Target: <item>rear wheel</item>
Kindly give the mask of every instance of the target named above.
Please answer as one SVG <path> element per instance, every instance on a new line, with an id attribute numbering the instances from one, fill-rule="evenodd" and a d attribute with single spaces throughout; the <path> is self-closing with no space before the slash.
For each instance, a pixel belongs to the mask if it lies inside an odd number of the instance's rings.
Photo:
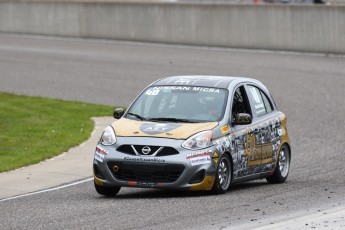
<path id="1" fill-rule="evenodd" d="M 97 185 L 95 182 L 94 184 L 95 188 L 98 194 L 106 196 L 114 196 L 120 191 L 121 187 L 108 187 Z"/>
<path id="2" fill-rule="evenodd" d="M 278 160 L 275 171 L 274 171 L 273 175 L 270 176 L 265 179 L 270 183 L 284 183 L 287 178 L 289 172 L 291 155 L 290 152 L 289 147 L 285 144 L 284 144 L 279 151 Z"/>
<path id="3" fill-rule="evenodd" d="M 217 166 L 217 171 L 215 181 L 212 190 L 213 193 L 218 194 L 222 194 L 226 192 L 229 188 L 231 183 L 232 175 L 231 163 L 229 158 L 228 155 L 224 154 L 223 154 L 219 161 L 218 168 Z"/>

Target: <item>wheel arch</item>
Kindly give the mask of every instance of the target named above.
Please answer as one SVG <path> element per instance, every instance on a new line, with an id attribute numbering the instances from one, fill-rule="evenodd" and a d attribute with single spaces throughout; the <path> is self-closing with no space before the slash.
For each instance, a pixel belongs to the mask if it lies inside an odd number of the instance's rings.
<path id="1" fill-rule="evenodd" d="M 289 160 L 291 163 L 291 148 L 289 142 L 283 142 L 279 148 L 277 154 L 277 158 L 275 162 L 274 168 L 271 172 L 271 174 L 273 174 L 277 166 L 278 162 L 279 158 L 278 160 L 279 156 L 278 158 L 281 149 L 282 149 L 283 146 L 287 146 L 287 147 L 289 151 Z"/>
<path id="2" fill-rule="evenodd" d="M 230 152 L 229 151 L 225 151 L 223 154 L 223 155 L 227 155 L 229 157 L 231 166 L 231 182 L 230 183 L 233 181 L 234 171 L 233 172 L 234 168 L 234 164 L 232 156 Z"/>
<path id="3" fill-rule="evenodd" d="M 290 143 L 286 142 L 284 142 L 281 146 L 279 150 L 285 145 L 286 145 L 289 151 L 290 160 L 291 162 L 291 156 L 292 158 L 291 154 L 292 156 L 291 152 L 291 148 Z"/>

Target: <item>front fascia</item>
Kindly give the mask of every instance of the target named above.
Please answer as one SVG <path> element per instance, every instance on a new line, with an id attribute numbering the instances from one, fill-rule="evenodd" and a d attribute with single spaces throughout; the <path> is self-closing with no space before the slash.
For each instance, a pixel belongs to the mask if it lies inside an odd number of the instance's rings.
<path id="1" fill-rule="evenodd" d="M 151 187 L 160 188 L 181 189 L 204 190 L 211 190 L 213 185 L 217 166 L 217 162 L 212 157 L 217 150 L 214 146 L 200 150 L 188 150 L 181 147 L 183 140 L 179 140 L 163 138 L 147 137 L 117 137 L 117 143 L 111 146 L 104 146 L 98 143 L 97 148 L 102 150 L 106 154 L 100 160 L 95 153 L 94 166 L 104 178 L 98 178 L 95 172 L 95 181 L 100 184 L 106 186 L 137 187 Z M 131 180 L 124 180 L 118 179 L 112 170 L 114 170 L 115 165 L 121 169 L 121 165 L 132 165 L 144 167 L 158 168 L 171 167 L 175 165 L 182 165 L 184 169 L 178 180 L 171 183 L 156 183 Z M 143 155 L 142 153 L 135 155 L 131 155 L 120 152 L 116 149 L 124 145 L 155 146 L 166 146 L 175 148 L 179 153 L 174 155 L 157 157 Z M 202 170 L 205 172 L 203 180 L 196 183 L 189 183 L 195 175 Z M 109 167 L 109 163 L 116 162 L 113 167 Z"/>

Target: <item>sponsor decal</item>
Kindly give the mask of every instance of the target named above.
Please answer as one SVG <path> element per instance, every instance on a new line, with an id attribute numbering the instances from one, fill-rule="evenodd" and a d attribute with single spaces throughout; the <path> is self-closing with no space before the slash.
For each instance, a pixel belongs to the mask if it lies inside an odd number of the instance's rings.
<path id="1" fill-rule="evenodd" d="M 103 162 L 104 158 L 104 155 L 101 154 L 97 152 L 95 153 L 95 157 L 94 157 L 97 161 L 102 162 Z"/>
<path id="2" fill-rule="evenodd" d="M 184 79 L 182 78 L 180 79 L 176 81 L 175 80 L 175 84 L 184 84 L 188 85 L 190 82 L 190 80 L 188 79 Z"/>
<path id="3" fill-rule="evenodd" d="M 165 161 L 164 159 L 156 158 L 150 158 L 144 157 L 146 158 L 134 157 L 124 157 L 124 160 L 128 161 L 141 162 L 147 162 L 160 163 L 164 163 Z"/>
<path id="4" fill-rule="evenodd" d="M 147 90 L 145 93 L 147 95 L 153 96 L 158 95 L 158 93 L 161 91 L 155 87 L 155 88 Z"/>
<path id="5" fill-rule="evenodd" d="M 197 157 L 190 160 L 192 166 L 205 164 L 210 163 L 211 163 L 211 157 L 209 156 L 203 156 L 201 157 Z"/>
<path id="6" fill-rule="evenodd" d="M 247 142 L 246 144 L 250 147 L 245 150 L 245 151 L 244 155 L 248 157 L 248 166 L 259 165 L 265 162 L 268 163 L 268 162 L 272 162 L 273 154 L 273 143 L 257 144 L 255 136 L 251 135 L 250 137 L 250 134 L 247 138 Z"/>
<path id="7" fill-rule="evenodd" d="M 137 182 L 137 186 L 148 187 L 153 187 L 151 188 L 156 187 L 157 187 L 158 184 L 154 182 Z"/>
<path id="8" fill-rule="evenodd" d="M 164 187 L 164 183 L 147 182 L 142 181 L 129 181 L 127 182 L 128 186 L 132 186 L 145 187 Z"/>
<path id="9" fill-rule="evenodd" d="M 211 88 L 199 87 L 193 87 L 193 89 L 191 90 L 196 91 L 208 92 L 215 93 L 220 93 L 220 90 L 215 88 Z"/>
<path id="10" fill-rule="evenodd" d="M 222 133 L 226 133 L 230 130 L 229 129 L 228 125 L 226 125 L 222 127 L 221 130 Z"/>
<path id="11" fill-rule="evenodd" d="M 158 95 L 161 90 L 174 91 L 196 91 L 203 92 L 216 93 L 220 93 L 220 91 L 218 88 L 200 87 L 181 86 L 157 86 L 149 89 L 145 92 L 146 95 L 153 96 Z"/>
<path id="12" fill-rule="evenodd" d="M 96 148 L 96 152 L 103 155 L 107 155 L 107 151 L 104 150 L 104 149 L 97 147 Z"/>
<path id="13" fill-rule="evenodd" d="M 176 124 L 169 124 L 151 123 L 143 123 L 140 127 L 140 129 L 143 133 L 151 135 L 154 135 L 168 132 L 173 130 L 176 129 L 182 125 Z"/>
<path id="14" fill-rule="evenodd" d="M 196 152 L 188 153 L 186 156 L 187 161 L 189 159 L 190 159 L 198 157 L 207 156 L 209 156 L 213 153 L 209 152 L 202 151 L 198 151 Z"/>
<path id="15" fill-rule="evenodd" d="M 250 90 L 254 99 L 257 104 L 260 104 L 261 102 L 261 96 L 259 95 L 259 91 L 256 89 L 258 88 L 250 87 Z"/>

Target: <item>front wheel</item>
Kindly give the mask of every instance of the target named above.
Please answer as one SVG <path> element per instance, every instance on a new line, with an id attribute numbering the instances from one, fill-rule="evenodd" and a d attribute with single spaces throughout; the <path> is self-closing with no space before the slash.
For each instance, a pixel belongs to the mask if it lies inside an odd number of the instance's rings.
<path id="1" fill-rule="evenodd" d="M 284 183 L 287 178 L 289 172 L 291 155 L 290 152 L 289 148 L 285 143 L 281 148 L 278 157 L 278 159 L 275 171 L 274 171 L 273 175 L 270 176 L 265 179 L 270 183 Z"/>
<path id="2" fill-rule="evenodd" d="M 224 154 L 223 154 L 219 161 L 218 168 L 217 166 L 217 171 L 215 181 L 212 190 L 213 193 L 218 194 L 222 194 L 226 192 L 229 188 L 231 183 L 232 177 L 232 172 L 231 163 L 229 158 L 228 155 Z"/>
<path id="3" fill-rule="evenodd" d="M 108 187 L 97 185 L 94 181 L 94 185 L 96 190 L 98 194 L 106 196 L 114 196 L 120 191 L 121 187 Z"/>

